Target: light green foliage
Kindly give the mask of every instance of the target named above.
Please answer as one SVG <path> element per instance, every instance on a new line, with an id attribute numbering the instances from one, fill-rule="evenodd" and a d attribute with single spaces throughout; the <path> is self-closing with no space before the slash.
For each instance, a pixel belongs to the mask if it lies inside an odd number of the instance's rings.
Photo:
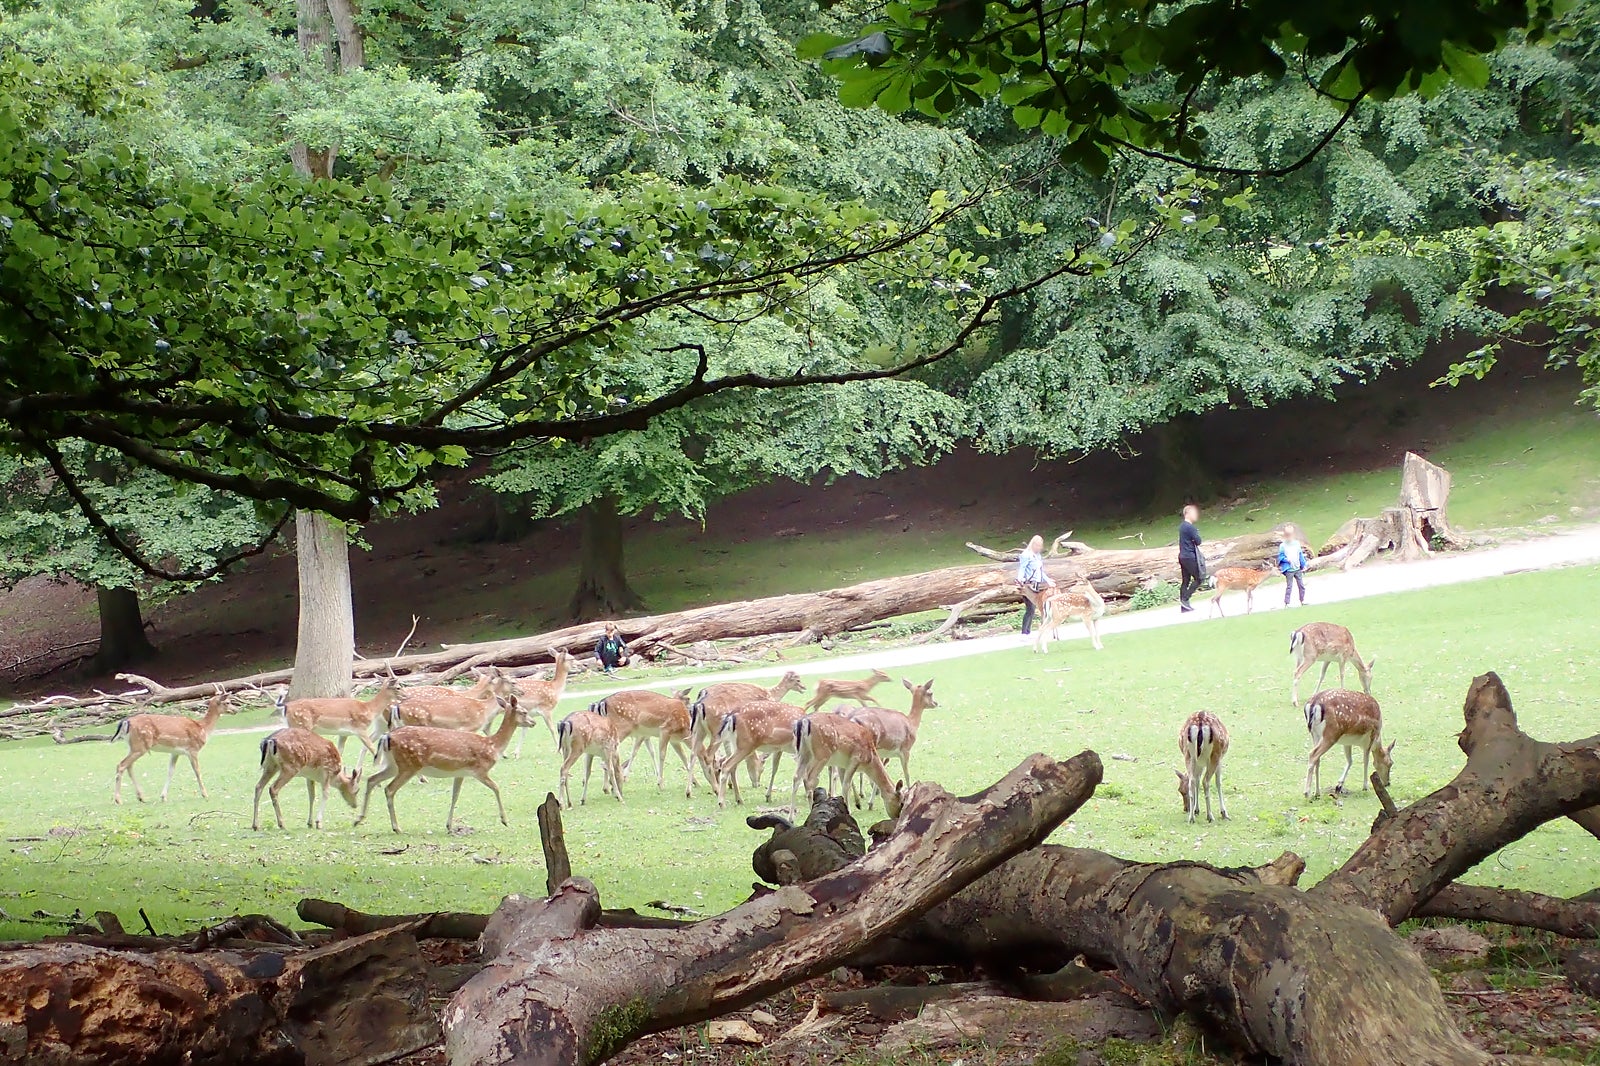
<path id="1" fill-rule="evenodd" d="M 1222 865 L 1254 864 L 1292 849 L 1308 860 L 1307 885 L 1326 875 L 1366 837 L 1377 805 L 1369 793 L 1311 803 L 1300 796 L 1308 744 L 1301 716 L 1289 704 L 1287 638 L 1292 627 L 1313 618 L 1349 625 L 1366 653 L 1380 655 L 1375 684 L 1385 712 L 1385 735 L 1398 742 L 1392 791 L 1401 805 L 1420 799 L 1458 772 L 1461 703 L 1472 676 L 1492 667 L 1506 680 L 1524 728 L 1540 739 L 1565 740 L 1594 732 L 1587 696 L 1600 680 L 1590 648 L 1600 636 L 1591 588 L 1600 575 L 1593 567 L 1524 575 L 1300 611 L 1269 611 L 1192 626 L 1111 636 L 1098 654 L 1080 639 L 1058 644 L 1046 660 L 1023 648 L 909 669 L 914 681 L 937 677 L 941 704 L 923 723 L 911 769 L 960 795 L 985 787 L 1034 750 L 1064 757 L 1091 747 L 1105 758 L 1107 786 L 1052 839 L 1146 860 L 1197 859 Z M 493 908 L 509 886 L 538 885 L 543 874 L 533 809 L 557 783 L 558 762 L 547 737 L 530 736 L 523 758 L 496 769 L 512 825 L 499 827 L 488 791 L 467 783 L 456 816 L 474 829 L 463 837 L 445 835 L 446 783 L 410 784 L 396 800 L 404 834 L 393 837 L 380 810 L 357 830 L 347 809 L 334 798 L 325 832 L 305 830 L 302 785 L 284 791 L 287 831 L 248 829 L 261 732 L 215 735 L 202 758 L 212 799 L 201 801 L 190 780 L 176 778 L 169 804 L 111 806 L 109 779 L 122 747 L 23 741 L 0 747 L 0 836 L 42 836 L 58 826 L 70 831 L 12 850 L 1 904 L 9 912 L 146 908 L 162 931 L 236 912 L 263 911 L 288 920 L 301 895 L 325 895 L 373 912 Z M 703 788 L 685 801 L 675 767 L 660 793 L 639 762 L 623 805 L 591 788 L 590 804 L 563 814 L 575 871 L 596 881 L 608 906 L 636 906 L 660 898 L 713 913 L 741 901 L 748 892 L 750 851 L 758 841 L 734 805 L 719 813 Z M 1217 711 L 1233 732 L 1226 784 L 1232 822 L 1187 826 L 1173 778 L 1178 725 L 1195 706 Z M 1565 894 L 1593 888 L 1592 868 L 1572 860 L 1589 838 L 1569 822 L 1544 827 L 1485 864 L 1467 880 Z M 223 720 L 226 728 L 271 726 L 275 716 L 264 706 Z M 576 685 L 563 707 L 578 708 L 604 692 L 590 683 Z M 5 936 L 38 936 L 41 927 L 0 923 Z M 161 768 L 149 758 L 138 767 L 148 785 Z M 411 844 L 403 854 L 379 855 L 392 841 Z"/>

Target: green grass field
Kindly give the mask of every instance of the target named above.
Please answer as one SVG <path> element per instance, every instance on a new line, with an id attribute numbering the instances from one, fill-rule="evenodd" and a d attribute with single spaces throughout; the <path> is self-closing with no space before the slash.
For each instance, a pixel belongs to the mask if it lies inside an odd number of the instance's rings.
<path id="1" fill-rule="evenodd" d="M 1369 792 L 1311 802 L 1300 797 L 1307 737 L 1289 697 L 1287 639 L 1293 626 L 1318 618 L 1351 626 L 1365 655 L 1379 655 L 1374 688 L 1385 708 L 1387 738 L 1398 741 L 1393 793 L 1402 805 L 1445 783 L 1461 764 L 1454 741 L 1469 680 L 1488 668 L 1501 672 L 1530 734 L 1570 740 L 1596 732 L 1592 695 L 1600 681 L 1593 649 L 1600 641 L 1600 568 L 1574 568 L 1308 609 L 1110 636 L 1100 654 L 1074 639 L 1040 657 L 1023 648 L 914 668 L 906 676 L 936 679 L 940 707 L 928 713 L 912 764 L 914 773 L 962 794 L 985 786 L 1033 750 L 1064 756 L 1092 747 L 1105 759 L 1105 781 L 1095 797 L 1054 839 L 1141 859 L 1255 864 L 1290 848 L 1308 859 L 1308 884 L 1336 866 L 1366 834 L 1377 805 Z M 522 758 L 498 770 L 512 825 L 499 826 L 488 790 L 467 781 L 457 819 L 474 828 L 463 836 L 444 834 L 447 783 L 411 784 L 399 794 L 402 834 L 390 833 L 380 793 L 366 825 L 352 829 L 352 813 L 333 797 L 326 831 L 306 830 L 303 785 L 284 791 L 287 831 L 248 828 L 260 733 L 217 735 L 202 757 L 211 799 L 201 800 L 186 766 L 179 766 L 169 803 L 154 802 L 166 767 L 157 755 L 139 763 L 148 804 L 111 805 L 111 773 L 124 745 L 17 743 L 0 746 L 0 830 L 7 872 L 0 884 L 0 938 L 38 937 L 52 929 L 15 920 L 35 912 L 112 909 L 133 923 L 141 906 L 162 932 L 238 912 L 262 911 L 289 919 L 300 896 L 322 895 L 368 910 L 489 909 L 507 892 L 540 889 L 544 880 L 533 808 L 556 783 L 555 750 L 540 727 Z M 574 869 L 596 881 L 608 906 L 642 906 L 655 899 L 715 912 L 748 894 L 750 850 L 761 838 L 742 824 L 749 809 L 718 811 L 705 789 L 684 800 L 681 769 L 668 767 L 666 791 L 657 792 L 641 759 L 622 805 L 592 789 L 589 804 L 566 815 Z M 1183 822 L 1173 774 L 1178 724 L 1198 707 L 1222 714 L 1234 737 L 1224 776 L 1232 821 L 1211 826 Z M 1566 894 L 1595 887 L 1594 864 L 1576 861 L 1593 843 L 1573 826 L 1548 826 L 1481 865 L 1472 880 Z M 224 729 L 272 722 L 265 708 L 223 719 Z M 906 704 L 899 687 L 889 705 Z"/>

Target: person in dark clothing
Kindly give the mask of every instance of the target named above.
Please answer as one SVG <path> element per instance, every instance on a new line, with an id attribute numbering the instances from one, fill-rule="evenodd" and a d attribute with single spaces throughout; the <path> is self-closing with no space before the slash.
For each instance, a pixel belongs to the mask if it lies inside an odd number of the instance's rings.
<path id="1" fill-rule="evenodd" d="M 1182 512 L 1182 521 L 1179 528 L 1178 558 L 1182 580 L 1180 586 L 1180 612 L 1189 612 L 1193 610 L 1190 601 L 1191 595 L 1201 587 L 1205 577 L 1204 561 L 1199 549 L 1202 542 L 1202 538 L 1195 524 L 1198 519 L 1198 507 L 1186 504 Z"/>
<path id="2" fill-rule="evenodd" d="M 628 664 L 629 659 L 629 649 L 621 637 L 619 629 L 615 623 L 607 623 L 602 637 L 595 647 L 595 654 L 604 669 L 605 673 L 612 673 L 617 667 Z"/>

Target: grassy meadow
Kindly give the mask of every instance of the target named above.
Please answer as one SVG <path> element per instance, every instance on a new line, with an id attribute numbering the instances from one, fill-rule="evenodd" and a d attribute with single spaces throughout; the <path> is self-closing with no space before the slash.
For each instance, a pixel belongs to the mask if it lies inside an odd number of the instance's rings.
<path id="1" fill-rule="evenodd" d="M 1378 655 L 1374 689 L 1384 705 L 1387 738 L 1398 741 L 1392 793 L 1402 805 L 1445 783 L 1461 764 L 1454 740 L 1471 677 L 1493 668 L 1506 680 L 1527 731 L 1545 739 L 1574 739 L 1596 732 L 1600 569 L 1589 567 L 1520 575 L 1420 592 L 1110 636 L 1102 653 L 1071 639 L 1043 658 L 1022 647 L 913 668 L 905 676 L 935 679 L 939 707 L 927 714 L 912 764 L 913 773 L 962 794 L 985 786 L 1033 750 L 1063 756 L 1093 747 L 1105 761 L 1105 780 L 1096 796 L 1054 839 L 1141 859 L 1256 864 L 1290 848 L 1308 859 L 1308 884 L 1334 868 L 1366 834 L 1377 805 L 1370 792 L 1312 802 L 1301 797 L 1307 734 L 1289 699 L 1288 634 L 1306 620 L 1350 625 L 1365 656 Z M 379 793 L 363 827 L 334 795 L 324 832 L 305 829 L 305 786 L 295 781 L 283 792 L 287 831 L 277 830 L 264 796 L 264 830 L 250 831 L 250 808 L 262 732 L 219 732 L 201 757 L 211 797 L 201 800 L 186 764 L 178 766 L 169 803 L 157 802 L 166 760 L 151 755 L 138 764 L 148 803 L 111 804 L 112 771 L 125 746 L 28 741 L 0 746 L 0 827 L 5 871 L 0 886 L 0 938 L 33 938 L 53 928 L 17 920 L 36 912 L 114 910 L 135 927 L 140 906 L 161 932 L 249 910 L 291 919 L 298 898 L 316 894 L 367 910 L 490 909 L 506 892 L 541 888 L 544 879 L 533 807 L 558 783 L 555 749 L 540 725 L 520 758 L 497 770 L 511 825 L 499 826 L 489 791 L 468 780 L 456 818 L 471 829 L 453 836 L 444 833 L 448 782 L 412 783 L 397 798 L 402 834 L 391 833 Z M 566 814 L 566 832 L 575 870 L 596 881 L 607 905 L 644 907 L 656 899 L 713 913 L 743 898 L 751 881 L 748 855 L 760 837 L 742 824 L 750 808 L 719 811 L 704 787 L 686 801 L 681 767 L 668 766 L 666 790 L 658 791 L 640 759 L 622 804 L 592 788 L 588 805 Z M 1484 862 L 1471 880 L 1565 894 L 1596 887 L 1591 840 L 1564 822 L 1547 827 Z M 1186 825 L 1175 786 L 1176 730 L 1186 714 L 1201 707 L 1222 714 L 1234 737 L 1225 775 L 1231 822 Z M 223 731 L 271 725 L 270 709 L 258 706 L 222 720 Z M 1325 788 L 1341 770 L 1337 751 L 1327 756 Z M 587 683 L 567 703 L 574 709 L 597 690 Z M 897 684 L 885 703 L 904 708 L 908 696 Z"/>

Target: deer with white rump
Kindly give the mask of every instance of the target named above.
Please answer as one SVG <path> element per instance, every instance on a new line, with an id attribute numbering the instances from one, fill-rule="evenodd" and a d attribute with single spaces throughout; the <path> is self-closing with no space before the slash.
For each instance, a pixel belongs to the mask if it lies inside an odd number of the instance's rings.
<path id="1" fill-rule="evenodd" d="M 1359 748 L 1363 756 L 1362 790 L 1366 790 L 1369 771 L 1374 769 L 1378 782 L 1387 788 L 1392 771 L 1394 742 L 1384 748 L 1381 736 L 1382 722 L 1380 705 L 1371 695 L 1340 689 L 1319 691 L 1305 704 L 1304 715 L 1313 746 L 1310 752 L 1304 795 L 1311 800 L 1321 795 L 1320 776 L 1320 760 L 1336 743 L 1345 747 L 1346 767 L 1333 791 L 1341 794 L 1353 762 L 1353 749 Z"/>
<path id="2" fill-rule="evenodd" d="M 1213 572 L 1212 577 L 1216 591 L 1208 610 L 1208 618 L 1213 610 L 1218 616 L 1225 616 L 1222 606 L 1222 596 L 1227 591 L 1244 591 L 1246 595 L 1247 614 L 1253 613 L 1253 593 L 1274 571 L 1245 567 L 1224 567 Z"/>
<path id="3" fill-rule="evenodd" d="M 620 801 L 624 800 L 621 789 L 622 770 L 618 754 L 619 746 L 634 726 L 629 720 L 587 710 L 568 715 L 557 725 L 557 742 L 562 761 L 559 773 L 558 795 L 562 796 L 567 807 L 573 806 L 570 796 L 570 776 L 572 768 L 580 758 L 585 759 L 584 781 L 580 803 L 586 804 L 587 790 L 595 758 L 601 759 L 603 770 L 603 787 Z"/>
<path id="4" fill-rule="evenodd" d="M 890 681 L 889 675 L 875 668 L 867 678 L 855 680 L 821 679 L 817 682 L 812 696 L 805 706 L 806 713 L 814 712 L 831 699 L 852 699 L 860 703 L 877 705 L 878 701 L 869 694 L 876 685 Z"/>
<path id="5" fill-rule="evenodd" d="M 348 697 L 287 699 L 287 689 L 277 697 L 275 705 L 283 716 L 286 726 L 338 737 L 337 748 L 341 760 L 346 739 L 352 736 L 359 740 L 363 749 L 358 759 L 358 767 L 363 765 L 367 754 L 375 754 L 374 726 L 385 718 L 400 695 L 400 685 L 390 674 L 366 700 Z"/>
<path id="6" fill-rule="evenodd" d="M 903 686 L 912 693 L 909 714 L 881 707 L 861 707 L 844 712 L 847 719 L 867 727 L 874 737 L 876 749 L 881 755 L 891 753 L 898 756 L 902 767 L 902 780 L 910 781 L 908 762 L 910 750 L 914 746 L 924 711 L 939 707 L 932 694 L 932 679 L 919 686 L 913 685 L 909 679 L 903 679 Z"/>
<path id="7" fill-rule="evenodd" d="M 1207 821 L 1212 822 L 1210 790 L 1214 782 L 1221 819 L 1228 819 L 1222 791 L 1222 763 L 1229 747 L 1229 734 L 1220 719 L 1210 712 L 1200 711 L 1191 715 L 1180 729 L 1179 748 L 1185 764 L 1185 771 L 1176 771 L 1185 812 L 1189 823 L 1196 821 L 1200 800 L 1204 798 Z"/>
<path id="8" fill-rule="evenodd" d="M 1371 674 L 1376 658 L 1363 662 L 1356 649 L 1352 634 L 1347 628 L 1331 623 L 1315 622 L 1299 627 L 1291 637 L 1290 650 L 1295 664 L 1292 682 L 1292 701 L 1295 706 L 1301 706 L 1298 697 L 1298 680 L 1317 662 L 1323 663 L 1318 683 L 1319 690 L 1326 679 L 1329 665 L 1338 662 L 1340 687 L 1344 686 L 1346 665 L 1353 665 L 1359 675 L 1364 692 L 1371 694 Z"/>
<path id="9" fill-rule="evenodd" d="M 1074 619 L 1082 621 L 1095 650 L 1104 649 L 1098 633 L 1098 620 L 1105 615 L 1106 603 L 1089 581 L 1083 580 L 1073 587 L 1056 591 L 1048 595 L 1041 606 L 1041 618 L 1033 633 L 1033 650 L 1046 653 L 1051 636 L 1059 640 L 1059 628 L 1065 620 Z"/>
<path id="10" fill-rule="evenodd" d="M 305 779 L 308 795 L 308 827 L 322 829 L 330 784 L 336 787 L 350 807 L 355 808 L 357 804 L 356 790 L 360 769 L 344 769 L 339 751 L 332 742 L 304 728 L 286 727 L 264 738 L 260 745 L 261 775 L 255 788 L 251 829 L 259 831 L 259 806 L 263 789 L 268 791 L 279 829 L 285 828 L 278 794 L 294 777 Z M 318 784 L 322 787 L 318 806 Z M 268 783 L 275 775 L 277 779 L 269 787 Z"/>
<path id="11" fill-rule="evenodd" d="M 799 717 L 793 728 L 797 765 L 791 797 L 791 808 L 797 810 L 798 791 L 803 786 L 808 796 L 816 787 L 824 769 L 837 769 L 842 779 L 841 794 L 848 805 L 857 773 L 863 773 L 884 797 L 886 811 L 890 817 L 897 817 L 901 809 L 900 790 L 890 781 L 885 767 L 877 753 L 874 737 L 866 726 L 832 712 Z M 858 791 L 856 802 L 860 807 L 860 796 Z"/>
<path id="12" fill-rule="evenodd" d="M 411 779 L 425 772 L 430 777 L 452 777 L 452 791 L 446 826 L 447 832 L 453 830 L 453 816 L 463 779 L 469 776 L 483 783 L 495 796 L 501 824 L 508 825 L 499 788 L 489 776 L 517 727 L 531 724 L 531 719 L 518 708 L 515 695 L 500 701 L 505 711 L 499 728 L 489 737 L 468 730 L 425 726 L 403 726 L 392 730 L 378 741 L 378 766 L 369 778 L 363 796 L 360 813 L 354 824 L 358 826 L 364 823 L 372 791 L 386 781 L 385 794 L 393 831 L 400 832 L 395 811 L 395 794 Z"/>
<path id="13" fill-rule="evenodd" d="M 167 798 L 176 762 L 181 755 L 187 757 L 193 770 L 201 796 L 208 798 L 199 767 L 198 756 L 228 703 L 227 694 L 219 690 L 208 703 L 205 717 L 199 720 L 179 715 L 140 714 L 121 720 L 112 737 L 113 741 L 126 739 L 130 753 L 118 763 L 113 790 L 114 802 L 120 804 L 120 784 L 124 771 L 132 782 L 138 802 L 145 802 L 133 768 L 133 763 L 150 752 L 170 754 L 168 772 L 160 797 L 163 803 Z"/>
<path id="14" fill-rule="evenodd" d="M 757 755 L 771 755 L 771 776 L 768 781 L 766 797 L 770 803 L 778 768 L 783 752 L 795 752 L 794 726 L 805 714 L 801 706 L 773 700 L 757 700 L 724 717 L 718 736 L 718 745 L 731 745 L 732 750 L 718 765 L 715 785 L 719 809 L 725 805 L 727 787 L 731 782 L 736 802 L 743 804 L 736 773 L 738 767 Z"/>
<path id="15" fill-rule="evenodd" d="M 632 752 L 622 765 L 623 777 L 627 776 L 640 749 L 652 738 L 658 741 L 655 756 L 658 789 L 663 786 L 666 751 L 669 747 L 679 756 L 687 772 L 686 796 L 692 795 L 694 779 L 694 762 L 690 757 L 688 745 L 691 724 L 688 703 L 691 689 L 685 688 L 670 696 L 646 690 L 626 690 L 614 693 L 592 704 L 588 710 L 597 714 L 620 719 L 630 726 L 623 732 L 635 740 Z"/>
<path id="16" fill-rule="evenodd" d="M 805 688 L 796 671 L 788 670 L 776 685 L 766 688 L 748 682 L 726 682 L 714 684 L 702 689 L 690 707 L 691 731 L 690 749 L 704 769 L 708 780 L 714 782 L 717 759 L 715 752 L 722 723 L 727 715 L 756 700 L 781 701 L 789 692 L 804 694 Z M 761 761 L 753 757 L 746 762 L 752 788 L 760 784 Z"/>

